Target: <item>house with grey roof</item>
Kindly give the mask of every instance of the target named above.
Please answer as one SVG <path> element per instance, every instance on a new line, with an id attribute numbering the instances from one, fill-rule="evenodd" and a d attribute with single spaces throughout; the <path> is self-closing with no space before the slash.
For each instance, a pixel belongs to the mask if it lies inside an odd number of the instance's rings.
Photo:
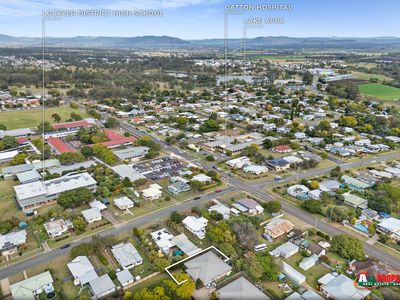
<path id="1" fill-rule="evenodd" d="M 134 202 L 129 198 L 125 196 L 121 197 L 114 199 L 114 205 L 118 207 L 121 210 L 126 210 L 133 207 L 134 206 Z"/>
<path id="2" fill-rule="evenodd" d="M 130 146 L 124 149 L 116 150 L 112 152 L 121 160 L 138 160 L 145 156 L 148 152 L 150 148 L 145 146 L 132 147 Z"/>
<path id="3" fill-rule="evenodd" d="M 368 200 L 353 194 L 348 193 L 344 193 L 346 194 L 343 194 L 345 204 L 353 207 L 356 208 L 366 209 L 368 206 Z"/>
<path id="4" fill-rule="evenodd" d="M 89 282 L 89 286 L 91 295 L 92 295 L 92 299 L 96 300 L 107 296 L 115 292 L 116 291 L 116 287 L 114 283 L 111 279 L 108 274 L 105 274 L 101 276 L 96 278 Z"/>
<path id="5" fill-rule="evenodd" d="M 332 275 L 320 288 L 321 292 L 328 298 L 337 300 L 348 299 L 359 300 L 363 299 L 369 295 L 372 291 L 365 289 L 357 289 L 354 285 L 353 280 L 342 274 L 341 274 L 336 277 Z"/>
<path id="6" fill-rule="evenodd" d="M 178 235 L 173 237 L 171 241 L 172 241 L 173 244 L 186 254 L 186 255 L 191 256 L 201 251 L 201 249 L 191 242 L 184 233 Z"/>
<path id="7" fill-rule="evenodd" d="M 91 209 L 82 210 L 81 213 L 83 217 L 88 224 L 99 221 L 102 219 L 102 215 L 99 209 L 97 208 L 89 208 Z"/>
<path id="8" fill-rule="evenodd" d="M 15 253 L 18 249 L 18 248 L 26 243 L 27 238 L 27 234 L 26 230 L 19 230 L 21 231 L 12 232 L 2 235 L 0 233 L 0 253 L 3 255 L 7 255 Z"/>
<path id="9" fill-rule="evenodd" d="M 271 299 L 261 291 L 253 284 L 249 280 L 242 276 L 240 277 L 221 288 L 217 290 L 218 295 L 220 300 L 245 300 L 249 299 L 256 300 L 266 300 Z"/>
<path id="10" fill-rule="evenodd" d="M 134 278 L 130 271 L 126 269 L 124 269 L 116 273 L 117 278 L 120 283 L 123 286 L 121 287 L 125 287 L 133 283 L 134 282 Z"/>
<path id="11" fill-rule="evenodd" d="M 111 251 L 113 255 L 123 269 L 130 269 L 134 267 L 143 263 L 143 260 L 136 248 L 130 243 L 119 243 L 121 244 L 114 245 L 111 249 Z"/>
<path id="12" fill-rule="evenodd" d="M 212 283 L 230 274 L 232 267 L 219 257 L 215 252 L 211 251 L 206 252 L 201 254 L 190 259 L 184 263 L 187 272 L 193 280 L 200 279 L 206 287 L 212 286 Z"/>
<path id="13" fill-rule="evenodd" d="M 86 256 L 77 256 L 77 257 L 67 264 L 67 266 L 71 273 L 74 279 L 74 284 L 83 286 L 88 283 L 94 279 L 98 277 L 98 276 L 94 268 L 94 267 Z"/>
<path id="14" fill-rule="evenodd" d="M 280 256 L 284 258 L 288 258 L 295 254 L 299 251 L 299 246 L 298 246 L 293 243 L 289 241 L 277 247 L 273 250 L 269 252 L 271 256 L 275 257 L 279 257 Z"/>

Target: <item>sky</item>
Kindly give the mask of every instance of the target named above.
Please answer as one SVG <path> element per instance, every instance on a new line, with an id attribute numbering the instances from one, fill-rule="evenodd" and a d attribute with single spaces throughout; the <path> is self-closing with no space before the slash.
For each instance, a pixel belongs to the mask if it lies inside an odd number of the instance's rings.
<path id="1" fill-rule="evenodd" d="M 46 35 L 60 37 L 85 36 L 123 36 L 166 35 L 186 39 L 223 38 L 225 34 L 225 27 L 229 38 L 238 38 L 243 37 L 243 18 L 264 18 L 278 17 L 284 19 L 284 24 L 265 24 L 256 28 L 253 26 L 246 29 L 247 37 L 268 36 L 315 37 L 347 37 L 400 36 L 400 26 L 397 16 L 400 9 L 400 0 L 279 0 L 275 1 L 243 0 L 118 0 L 111 1 L 100 0 L 0 0 L 0 34 L 16 36 L 42 36 L 42 10 L 66 9 L 73 10 L 103 9 L 108 10 L 133 10 L 137 9 L 148 10 L 159 10 L 163 12 L 163 17 L 117 17 L 113 16 L 101 17 L 64 17 L 46 21 Z M 291 4 L 292 11 L 262 11 L 256 10 L 246 11 L 241 14 L 226 14 L 226 4 Z"/>

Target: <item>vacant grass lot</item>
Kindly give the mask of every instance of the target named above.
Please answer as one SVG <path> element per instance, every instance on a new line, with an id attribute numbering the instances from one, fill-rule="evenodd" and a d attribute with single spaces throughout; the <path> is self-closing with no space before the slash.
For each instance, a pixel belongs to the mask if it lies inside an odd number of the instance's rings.
<path id="1" fill-rule="evenodd" d="M 380 99 L 387 100 L 391 100 L 400 98 L 400 89 L 398 88 L 393 87 L 376 83 L 369 83 L 367 84 L 363 84 L 359 85 L 360 92 L 363 94 L 370 96 L 376 97 Z"/>
<path id="2" fill-rule="evenodd" d="M 9 219 L 14 216 L 18 218 L 22 217 L 22 213 L 17 207 L 16 201 L 14 199 L 14 191 L 13 187 L 14 185 L 14 181 L 12 180 L 4 180 L 0 181 L 0 210 L 1 214 L 0 217 L 0 221 L 3 220 Z"/>
<path id="3" fill-rule="evenodd" d="M 7 129 L 11 129 L 31 127 L 37 127 L 42 119 L 42 108 L 37 108 L 39 109 L 34 109 L 14 111 L 0 112 L 0 123 L 6 125 Z M 49 108 L 45 108 L 45 120 L 53 124 L 53 120 L 51 117 L 52 114 L 56 113 L 60 115 L 63 123 L 70 118 L 70 113 L 74 112 L 80 115 L 84 118 L 90 117 L 84 110 L 70 108 L 67 104 L 63 106 Z"/>

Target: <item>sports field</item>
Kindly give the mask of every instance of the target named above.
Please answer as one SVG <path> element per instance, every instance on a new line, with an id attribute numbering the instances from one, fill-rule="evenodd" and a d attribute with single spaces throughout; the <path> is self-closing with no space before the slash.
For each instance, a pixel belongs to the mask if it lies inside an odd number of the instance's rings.
<path id="1" fill-rule="evenodd" d="M 366 84 L 363 84 L 359 85 L 359 88 L 361 93 L 366 95 L 375 97 L 379 99 L 386 100 L 390 100 L 399 99 L 400 97 L 400 89 L 398 88 L 393 87 L 376 83 L 370 83 Z"/>
<path id="2" fill-rule="evenodd" d="M 0 123 L 6 125 L 7 129 L 11 129 L 31 127 L 37 127 L 41 123 L 42 117 L 42 107 L 37 109 L 22 110 L 16 111 L 12 111 L 0 112 Z M 61 117 L 61 122 L 65 122 L 66 120 L 70 118 L 70 113 L 74 112 L 85 118 L 89 117 L 87 113 L 83 110 L 70 108 L 67 104 L 63 106 L 55 107 L 45 109 L 45 120 L 51 123 L 54 123 L 51 115 L 55 113 L 59 114 Z"/>

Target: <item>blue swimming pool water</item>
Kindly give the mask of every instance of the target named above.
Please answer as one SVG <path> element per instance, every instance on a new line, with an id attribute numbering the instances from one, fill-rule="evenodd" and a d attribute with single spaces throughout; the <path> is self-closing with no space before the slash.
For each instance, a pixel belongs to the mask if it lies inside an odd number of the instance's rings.
<path id="1" fill-rule="evenodd" d="M 354 227 L 362 232 L 369 234 L 367 233 L 369 233 L 368 229 L 365 225 L 361 224 L 355 224 Z"/>

